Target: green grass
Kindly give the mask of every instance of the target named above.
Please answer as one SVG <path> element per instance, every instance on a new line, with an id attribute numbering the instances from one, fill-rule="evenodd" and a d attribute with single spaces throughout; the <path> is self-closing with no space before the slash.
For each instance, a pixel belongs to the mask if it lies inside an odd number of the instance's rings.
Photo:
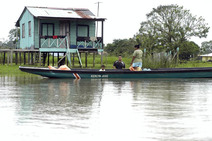
<path id="1" fill-rule="evenodd" d="M 163 60 L 154 60 L 150 58 L 147 57 L 143 59 L 143 68 L 152 68 L 150 69 L 157 68 L 175 67 L 177 68 L 204 67 L 212 67 L 212 63 L 208 62 L 196 61 L 186 61 L 182 63 L 180 63 L 176 66 L 175 64 L 170 64 Z M 15 65 L 13 62 L 13 65 L 0 65 L 0 75 L 4 75 L 27 76 L 34 76 L 34 75 L 23 72 L 22 73 L 19 69 L 19 66 L 24 66 L 23 64 L 19 65 L 21 64 Z M 101 57 L 100 55 L 96 55 L 95 62 L 95 67 L 93 67 L 93 56 L 94 55 L 90 54 L 88 56 L 88 69 L 100 69 L 101 63 Z M 103 58 L 103 63 L 106 67 L 106 69 L 110 69 L 113 68 L 113 63 L 119 58 L 116 56 L 109 56 L 104 55 Z M 127 56 L 129 57 L 123 57 L 123 61 L 125 64 L 127 69 L 130 67 L 130 63 L 132 58 L 132 56 Z M 74 68 L 79 68 L 79 64 L 77 59 L 75 59 L 75 67 L 71 67 Z M 83 68 L 85 68 L 85 59 L 83 55 L 82 58 Z M 55 59 L 55 63 L 56 61 L 58 59 Z M 50 58 L 50 62 L 52 61 Z M 39 66 L 39 64 L 36 65 Z M 47 67 L 47 66 L 48 65 L 44 66 Z"/>
<path id="2" fill-rule="evenodd" d="M 19 76 L 35 76 L 35 75 L 23 72 L 19 70 L 19 65 L 0 65 L 0 76 L 4 75 Z"/>
<path id="3" fill-rule="evenodd" d="M 186 68 L 201 67 L 212 67 L 212 63 L 210 62 L 195 61 L 188 61 L 183 63 L 177 64 L 179 65 L 175 67 L 179 68 Z"/>

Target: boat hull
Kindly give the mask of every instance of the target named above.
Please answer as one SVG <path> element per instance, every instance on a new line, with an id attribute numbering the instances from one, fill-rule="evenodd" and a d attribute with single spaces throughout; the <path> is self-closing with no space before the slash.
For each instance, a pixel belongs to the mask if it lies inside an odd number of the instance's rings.
<path id="1" fill-rule="evenodd" d="M 131 71 L 126 69 L 124 70 L 115 70 L 109 69 L 105 71 L 101 71 L 94 69 L 82 69 L 62 70 L 51 70 L 47 68 L 29 67 L 19 67 L 20 70 L 26 72 L 34 74 L 43 76 L 44 77 L 55 78 L 59 78 L 80 79 L 84 78 L 89 79 L 93 79 L 114 78 L 123 78 L 128 79 L 133 78 L 131 79 L 151 78 L 212 78 L 212 68 L 182 68 L 162 69 L 157 69 L 149 71 Z"/>

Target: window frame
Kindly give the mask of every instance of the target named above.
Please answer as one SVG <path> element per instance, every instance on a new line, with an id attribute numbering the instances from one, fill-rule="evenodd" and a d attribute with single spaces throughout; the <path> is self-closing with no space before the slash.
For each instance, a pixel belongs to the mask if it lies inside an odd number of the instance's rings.
<path id="1" fill-rule="evenodd" d="M 41 26 L 41 36 L 53 36 L 54 35 L 54 23 L 42 23 Z M 43 35 L 43 26 L 46 25 L 47 25 L 47 33 L 46 31 L 47 35 Z M 51 25 L 53 29 L 52 28 L 52 33 L 53 35 L 48 35 L 49 31 L 49 25 Z"/>
<path id="2" fill-rule="evenodd" d="M 30 38 L 32 36 L 31 27 L 31 21 L 29 21 L 28 24 L 28 34 Z"/>
<path id="3" fill-rule="evenodd" d="M 77 27 L 77 37 L 89 37 L 89 25 L 78 24 Z M 79 27 L 86 27 L 87 29 L 87 36 L 79 36 Z"/>
<path id="4" fill-rule="evenodd" d="M 23 23 L 22 26 L 22 38 L 25 38 L 25 23 Z"/>

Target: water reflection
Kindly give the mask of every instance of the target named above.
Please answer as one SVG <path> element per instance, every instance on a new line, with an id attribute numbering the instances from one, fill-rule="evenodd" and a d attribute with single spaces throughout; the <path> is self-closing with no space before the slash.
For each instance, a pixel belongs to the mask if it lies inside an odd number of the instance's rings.
<path id="1" fill-rule="evenodd" d="M 18 122 L 28 122 L 28 120 L 41 120 L 45 124 L 51 125 L 62 128 L 88 128 L 89 124 L 88 126 L 86 122 L 79 122 L 79 120 L 88 120 L 93 111 L 92 107 L 96 102 L 98 106 L 101 99 L 101 94 L 97 94 L 102 91 L 103 85 L 104 83 L 94 81 L 92 80 L 86 80 L 82 81 L 78 80 L 48 79 L 39 80 L 39 83 L 28 84 L 21 88 L 22 98 L 19 105 L 19 113 L 17 113 L 22 115 Z"/>
<path id="2" fill-rule="evenodd" d="M 0 129 L 4 131 L 3 137 L 8 137 L 12 140 L 57 140 L 63 138 L 63 140 L 136 140 L 167 141 L 171 140 L 176 141 L 211 140 L 212 136 L 210 132 L 212 128 L 212 96 L 211 79 L 165 79 L 129 80 L 114 79 L 110 80 L 93 79 L 81 80 L 59 79 L 44 79 L 40 77 L 9 77 L 5 76 L 0 78 L 0 111 L 2 111 L 2 120 L 0 120 Z"/>
<path id="3" fill-rule="evenodd" d="M 146 120 L 142 122 L 148 123 L 146 126 L 146 128 L 151 131 L 150 138 L 154 135 L 156 140 L 201 140 L 205 139 L 207 140 L 212 137 L 209 132 L 211 128 L 212 122 L 211 120 L 212 116 L 210 112 L 208 112 L 212 110 L 211 104 L 212 100 L 210 94 L 212 91 L 211 87 L 212 81 L 207 79 L 197 80 L 193 79 L 185 80 L 180 79 L 175 81 L 169 80 L 158 80 L 148 83 L 148 81 L 143 83 L 140 81 L 131 83 L 134 88 L 134 107 L 138 110 L 142 110 Z M 137 88 L 141 85 L 141 89 Z M 160 83 L 160 85 L 157 84 Z"/>

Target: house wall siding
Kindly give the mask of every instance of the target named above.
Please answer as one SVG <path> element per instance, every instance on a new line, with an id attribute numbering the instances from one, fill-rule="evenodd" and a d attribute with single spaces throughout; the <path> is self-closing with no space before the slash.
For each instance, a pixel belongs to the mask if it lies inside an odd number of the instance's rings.
<path id="1" fill-rule="evenodd" d="M 20 21 L 20 28 L 21 26 L 20 35 L 21 33 L 20 38 L 21 38 L 20 43 L 20 48 L 24 49 L 25 48 L 34 48 L 35 45 L 34 40 L 34 17 L 30 14 L 28 10 L 26 10 L 22 16 L 21 20 Z M 25 26 L 25 36 L 23 39 L 22 27 L 23 23 Z M 31 22 L 31 36 L 29 36 L 29 26 L 28 24 L 30 20 Z"/>
<path id="2" fill-rule="evenodd" d="M 207 62 L 205 61 L 212 60 L 212 56 L 203 56 L 202 59 L 202 61 Z"/>
<path id="3" fill-rule="evenodd" d="M 20 27 L 22 27 L 23 22 L 25 25 L 25 38 L 22 38 L 22 34 L 21 32 L 21 37 L 20 44 L 21 48 L 39 48 L 39 24 L 39 19 L 37 18 L 35 18 L 26 10 L 22 17 L 20 21 Z M 89 37 L 94 37 L 95 35 L 95 21 L 83 21 L 69 20 L 70 34 L 70 44 L 73 45 L 77 45 L 76 38 L 77 40 L 77 29 L 77 25 L 85 25 L 89 26 Z M 40 28 L 42 31 L 42 24 L 54 24 L 54 35 L 60 35 L 60 23 L 62 22 L 61 20 L 51 19 L 41 19 L 40 22 Z M 28 22 L 31 21 L 31 37 L 28 36 Z M 46 30 L 46 26 L 44 26 L 43 28 L 44 32 Z M 82 34 L 86 31 L 78 31 L 79 32 Z M 20 31 L 22 32 L 22 28 Z M 41 39 L 41 43 L 43 39 Z"/>

